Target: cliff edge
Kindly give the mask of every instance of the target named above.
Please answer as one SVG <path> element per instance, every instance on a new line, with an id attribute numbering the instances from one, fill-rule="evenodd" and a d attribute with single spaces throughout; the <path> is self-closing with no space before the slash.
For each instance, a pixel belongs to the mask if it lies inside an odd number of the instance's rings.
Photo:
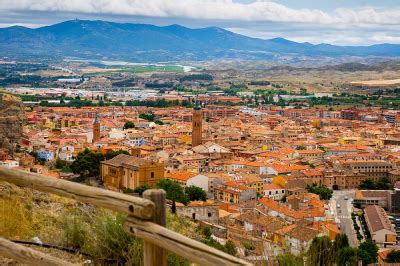
<path id="1" fill-rule="evenodd" d="M 26 117 L 25 110 L 24 106 L 21 100 L 17 97 L 7 94 L 0 94 L 0 148 L 4 148 L 8 149 L 12 153 L 14 150 L 16 145 L 21 143 L 23 134 L 23 126 L 26 121 Z"/>

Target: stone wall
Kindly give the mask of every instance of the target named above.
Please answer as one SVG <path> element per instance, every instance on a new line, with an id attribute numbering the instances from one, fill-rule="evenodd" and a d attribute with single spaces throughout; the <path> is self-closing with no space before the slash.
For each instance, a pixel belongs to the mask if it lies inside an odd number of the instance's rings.
<path id="1" fill-rule="evenodd" d="M 12 153 L 16 145 L 21 143 L 23 134 L 23 125 L 26 120 L 25 109 L 23 104 L 21 100 L 14 96 L 7 94 L 0 94 L 0 148 L 6 148 Z"/>

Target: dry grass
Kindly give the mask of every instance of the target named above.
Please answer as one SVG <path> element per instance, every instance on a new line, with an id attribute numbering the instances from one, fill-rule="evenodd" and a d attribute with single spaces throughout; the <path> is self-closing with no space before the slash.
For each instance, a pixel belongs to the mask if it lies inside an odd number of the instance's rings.
<path id="1" fill-rule="evenodd" d="M 143 257 L 142 241 L 127 233 L 123 229 L 122 224 L 125 219 L 124 215 L 118 214 L 108 210 L 100 209 L 65 198 L 29 189 L 21 188 L 5 182 L 0 182 L 0 236 L 10 239 L 29 240 L 36 236 L 44 243 L 76 249 L 81 252 L 89 254 L 92 259 L 100 263 L 105 262 L 130 265 L 141 265 Z M 188 219 L 174 215 L 167 212 L 167 227 L 177 232 L 194 239 L 201 240 L 201 236 L 196 231 L 198 224 Z M 168 261 L 174 265 L 187 265 L 188 262 L 173 254 L 168 254 Z M 80 258 L 77 253 L 76 259 Z"/>

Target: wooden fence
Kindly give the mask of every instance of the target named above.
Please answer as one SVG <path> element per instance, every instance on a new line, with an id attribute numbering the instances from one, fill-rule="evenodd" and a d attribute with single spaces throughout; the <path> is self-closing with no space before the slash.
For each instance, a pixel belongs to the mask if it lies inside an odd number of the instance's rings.
<path id="1" fill-rule="evenodd" d="M 144 240 L 144 265 L 167 265 L 166 254 L 166 250 L 173 252 L 183 257 L 192 262 L 202 265 L 251 265 L 247 262 L 177 233 L 166 228 L 165 190 L 153 189 L 148 190 L 143 193 L 143 198 L 131 196 L 116 192 L 88 186 L 64 180 L 48 178 L 37 174 L 21 171 L 8 169 L 0 167 L 0 180 L 13 183 L 19 186 L 26 187 L 70 198 L 99 207 L 107 208 L 114 211 L 123 212 L 128 215 L 124 223 L 124 230 Z M 0 255 L 17 260 L 18 262 L 36 265 L 71 265 L 71 263 L 66 262 L 54 257 L 20 245 L 2 238 L 0 238 Z"/>

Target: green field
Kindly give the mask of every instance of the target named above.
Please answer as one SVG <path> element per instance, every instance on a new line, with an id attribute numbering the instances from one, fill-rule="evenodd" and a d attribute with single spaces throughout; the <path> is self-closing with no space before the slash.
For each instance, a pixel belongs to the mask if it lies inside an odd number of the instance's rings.
<path id="1" fill-rule="evenodd" d="M 145 65 L 141 66 L 128 66 L 124 67 L 118 66 L 109 66 L 110 70 L 108 72 L 106 67 L 104 71 L 92 73 L 87 75 L 105 75 L 115 73 L 137 73 L 158 72 L 165 72 L 182 73 L 184 72 L 184 68 L 180 66 L 169 65 L 165 66 Z M 118 70 L 114 69 L 118 68 Z"/>

